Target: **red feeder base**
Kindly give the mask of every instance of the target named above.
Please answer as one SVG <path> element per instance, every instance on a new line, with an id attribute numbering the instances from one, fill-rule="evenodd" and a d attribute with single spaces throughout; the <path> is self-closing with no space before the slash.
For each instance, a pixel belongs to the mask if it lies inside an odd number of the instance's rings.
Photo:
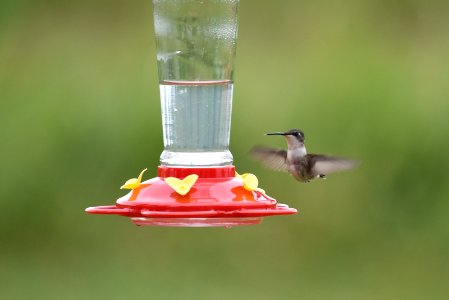
<path id="1" fill-rule="evenodd" d="M 263 217 L 277 215 L 295 214 L 297 210 L 286 205 L 277 203 L 276 200 L 259 191 L 248 191 L 243 186 L 243 180 L 235 176 L 235 166 L 195 168 L 189 168 L 158 166 L 158 177 L 142 182 L 140 186 L 118 200 L 116 205 L 92 207 L 86 209 L 86 212 L 94 214 L 112 214 L 130 217 L 135 225 L 156 226 L 203 227 L 212 226 L 221 226 L 228 227 L 257 224 L 261 222 Z M 174 191 L 163 179 L 167 177 L 174 177 L 182 179 L 191 174 L 197 174 L 199 178 L 187 194 L 183 196 Z"/>

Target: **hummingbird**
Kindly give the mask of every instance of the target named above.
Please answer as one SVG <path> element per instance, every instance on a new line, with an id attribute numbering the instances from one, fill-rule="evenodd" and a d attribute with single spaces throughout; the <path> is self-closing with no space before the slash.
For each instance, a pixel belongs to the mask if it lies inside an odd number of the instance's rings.
<path id="1" fill-rule="evenodd" d="M 317 154 L 308 154 L 305 145 L 305 134 L 300 130 L 296 129 L 292 129 L 285 132 L 268 133 L 265 135 L 277 135 L 284 136 L 287 141 L 288 149 L 275 149 L 263 146 L 257 146 L 251 149 L 249 154 L 255 159 L 261 162 L 267 168 L 277 171 L 284 171 L 288 172 L 297 180 L 301 182 L 308 182 L 313 179 L 320 178 L 325 179 L 326 175 L 330 173 L 351 169 L 357 165 L 357 161 L 350 159 Z"/>

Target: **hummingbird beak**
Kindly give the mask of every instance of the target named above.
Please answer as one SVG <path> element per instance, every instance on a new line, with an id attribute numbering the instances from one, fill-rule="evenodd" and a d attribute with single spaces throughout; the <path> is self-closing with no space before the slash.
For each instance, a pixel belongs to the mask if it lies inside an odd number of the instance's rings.
<path id="1" fill-rule="evenodd" d="M 285 136 L 287 134 L 283 132 L 275 132 L 273 133 L 268 133 L 265 135 L 281 135 Z"/>

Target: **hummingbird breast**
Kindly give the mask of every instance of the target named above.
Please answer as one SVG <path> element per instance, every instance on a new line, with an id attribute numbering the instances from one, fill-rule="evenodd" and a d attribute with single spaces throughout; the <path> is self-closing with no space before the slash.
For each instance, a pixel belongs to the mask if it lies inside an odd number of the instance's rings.
<path id="1" fill-rule="evenodd" d="M 288 164 L 288 169 L 290 173 L 293 177 L 299 181 L 306 181 L 310 179 L 310 176 L 308 176 L 308 168 L 306 159 L 299 159 Z"/>
<path id="2" fill-rule="evenodd" d="M 287 158 L 287 164 L 289 173 L 296 179 L 299 181 L 307 181 L 311 179 L 310 173 L 309 160 L 306 153 L 305 154 L 305 149 L 298 149 L 298 151 L 292 150 L 288 151 Z"/>

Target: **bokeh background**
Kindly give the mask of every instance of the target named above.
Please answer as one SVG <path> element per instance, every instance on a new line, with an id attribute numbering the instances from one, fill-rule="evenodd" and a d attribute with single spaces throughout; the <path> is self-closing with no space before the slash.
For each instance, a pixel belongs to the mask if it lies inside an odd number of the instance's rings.
<path id="1" fill-rule="evenodd" d="M 0 1 L 0 299 L 431 299 L 449 299 L 449 1 L 422 0 L 361 0 L 337 1 L 241 0 L 231 143 L 237 169 L 257 174 L 262 186 L 281 202 L 300 209 L 299 215 L 268 218 L 260 225 L 236 228 L 145 228 L 133 226 L 126 218 L 85 215 L 84 207 L 111 204 L 124 193 L 117 187 L 147 166 L 154 177 L 162 147 L 161 118 L 150 0 L 80 0 Z M 247 158 L 246 152 L 256 143 L 284 147 L 283 139 L 263 136 L 264 132 L 290 129 L 297 126 L 306 132 L 308 151 L 355 157 L 363 162 L 358 169 L 305 185 L 295 182 L 286 174 L 272 173 Z"/>

